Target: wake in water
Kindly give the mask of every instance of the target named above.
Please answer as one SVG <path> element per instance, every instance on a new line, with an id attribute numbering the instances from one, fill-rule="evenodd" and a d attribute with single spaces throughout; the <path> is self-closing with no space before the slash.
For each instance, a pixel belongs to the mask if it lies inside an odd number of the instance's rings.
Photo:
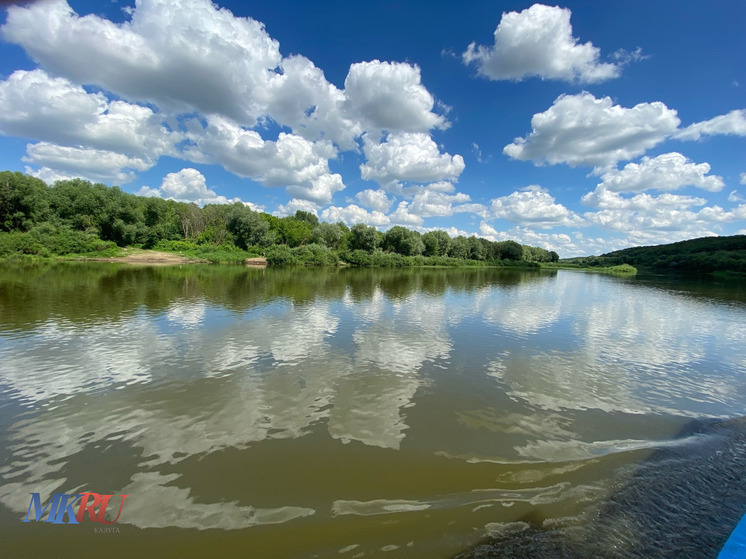
<path id="1" fill-rule="evenodd" d="M 598 558 L 621 559 L 640 558 L 711 559 L 716 557 L 732 530 L 746 511 L 746 417 L 715 423 L 694 425 L 684 436 L 696 433 L 698 437 L 690 437 L 691 444 L 666 447 L 656 451 L 651 458 L 638 466 L 628 483 L 593 510 L 567 524 L 548 525 L 540 519 L 528 518 L 514 526 L 512 533 L 493 538 L 459 555 L 456 559 L 528 558 L 575 559 Z"/>

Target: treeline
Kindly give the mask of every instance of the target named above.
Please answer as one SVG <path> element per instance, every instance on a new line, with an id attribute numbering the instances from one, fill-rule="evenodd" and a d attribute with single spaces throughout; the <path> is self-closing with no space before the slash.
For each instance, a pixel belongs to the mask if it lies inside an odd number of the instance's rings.
<path id="1" fill-rule="evenodd" d="M 120 247 L 129 246 L 179 252 L 213 261 L 241 261 L 248 256 L 264 254 L 272 264 L 303 263 L 329 265 L 341 261 L 360 266 L 461 265 L 467 262 L 478 265 L 520 261 L 535 262 L 556 262 L 559 258 L 556 253 L 510 241 L 493 242 L 483 238 L 458 236 L 452 239 L 445 231 L 434 231 L 423 234 L 400 226 L 393 227 L 384 233 L 364 224 L 324 223 L 310 212 L 298 211 L 295 215 L 282 218 L 253 210 L 241 203 L 204 206 L 125 193 L 120 189 L 79 179 L 59 181 L 50 187 L 40 180 L 22 173 L 0 172 L 0 258 L 16 254 L 45 256 L 79 254 L 116 254 Z"/>
<path id="2" fill-rule="evenodd" d="M 639 268 L 660 271 L 676 271 L 696 273 L 731 272 L 746 273 L 746 235 L 719 237 L 708 237 L 655 246 L 635 247 L 612 252 L 603 255 L 563 260 L 564 263 L 576 263 L 587 266 L 609 266 L 628 264 Z"/>

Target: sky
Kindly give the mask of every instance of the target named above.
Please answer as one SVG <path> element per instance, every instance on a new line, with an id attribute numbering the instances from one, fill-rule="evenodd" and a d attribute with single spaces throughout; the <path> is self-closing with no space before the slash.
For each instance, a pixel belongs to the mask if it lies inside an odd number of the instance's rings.
<path id="1" fill-rule="evenodd" d="M 544 247 L 564 257 L 599 254 L 631 246 L 659 244 L 703 236 L 746 234 L 746 3 L 741 0 L 570 0 L 558 6 L 511 1 L 375 1 L 354 3 L 347 0 L 250 2 L 195 0 L 43 0 L 25 3 L 0 1 L 0 169 L 25 172 L 48 182 L 77 177 L 120 187 L 126 192 L 205 204 L 239 201 L 280 217 L 301 210 L 314 212 L 322 221 L 370 224 L 384 231 L 397 224 L 424 232 L 435 229 Z"/>

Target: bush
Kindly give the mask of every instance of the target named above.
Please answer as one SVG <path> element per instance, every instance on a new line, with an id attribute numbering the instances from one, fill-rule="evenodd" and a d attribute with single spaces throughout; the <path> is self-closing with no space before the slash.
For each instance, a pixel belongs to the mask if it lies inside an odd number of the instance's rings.
<path id="1" fill-rule="evenodd" d="M 266 249 L 266 259 L 269 264 L 274 265 L 284 265 L 293 264 L 296 262 L 293 254 L 290 248 L 286 245 L 275 245 Z"/>
<path id="2" fill-rule="evenodd" d="M 49 256 L 50 252 L 29 233 L 25 232 L 0 232 L 0 257 L 4 258 L 16 255 L 30 255 Z"/>
<path id="3" fill-rule="evenodd" d="M 341 260 L 353 266 L 371 266 L 371 253 L 360 249 L 350 250 L 340 252 L 339 256 Z"/>
<path id="4" fill-rule="evenodd" d="M 337 264 L 339 260 L 338 256 L 332 252 L 325 245 L 313 244 L 305 245 L 291 249 L 291 254 L 296 262 L 309 265 L 326 266 L 333 266 Z"/>

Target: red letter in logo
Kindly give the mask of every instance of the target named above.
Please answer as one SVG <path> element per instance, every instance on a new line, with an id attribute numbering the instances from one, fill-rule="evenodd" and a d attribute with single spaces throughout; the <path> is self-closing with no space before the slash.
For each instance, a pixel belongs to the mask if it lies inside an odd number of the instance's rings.
<path id="1" fill-rule="evenodd" d="M 88 509 L 89 516 L 91 521 L 96 522 L 97 520 L 95 511 L 95 507 L 101 502 L 101 495 L 95 493 L 87 492 L 82 494 L 82 498 L 78 512 L 76 516 L 76 521 L 81 522 L 85 514 L 86 509 Z M 93 496 L 93 504 L 87 504 L 89 496 Z"/>
<path id="2" fill-rule="evenodd" d="M 108 505 L 109 500 L 113 495 L 103 495 L 101 503 L 97 520 L 104 524 L 111 524 L 117 522 L 121 514 L 121 513 L 125 499 L 128 495 L 122 495 L 122 502 L 121 502 L 117 517 L 114 521 L 105 521 L 105 512 Z"/>

